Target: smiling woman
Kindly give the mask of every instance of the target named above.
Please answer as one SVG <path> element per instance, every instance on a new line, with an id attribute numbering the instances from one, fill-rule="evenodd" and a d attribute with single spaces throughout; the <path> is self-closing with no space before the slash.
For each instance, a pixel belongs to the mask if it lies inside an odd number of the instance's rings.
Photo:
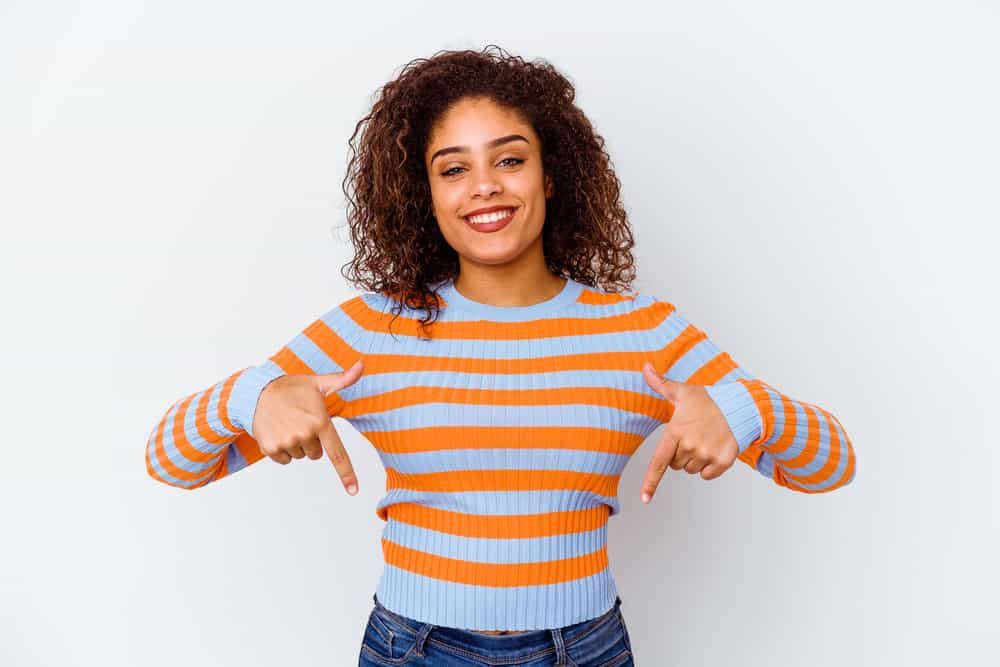
<path id="1" fill-rule="evenodd" d="M 374 511 L 385 524 L 381 544 L 385 564 L 361 646 L 360 665 L 578 664 L 605 667 L 633 664 L 632 650 L 607 552 L 607 520 L 621 511 L 617 486 L 630 457 L 659 425 L 668 424 L 642 490 L 652 492 L 667 466 L 713 480 L 740 461 L 787 490 L 803 493 L 830 492 L 854 480 L 854 448 L 839 420 L 823 408 L 791 398 L 747 371 L 665 300 L 624 290 L 633 277 L 632 238 L 603 142 L 573 102 L 573 86 L 550 66 L 496 53 L 444 52 L 409 64 L 375 102 L 348 169 L 348 216 L 356 249 L 349 276 L 367 291 L 323 313 L 261 364 L 243 369 L 171 406 L 147 441 L 146 470 L 159 481 L 192 489 L 223 478 L 267 456 L 280 463 L 326 452 L 348 490 L 358 481 L 328 417 L 344 417 L 371 442 L 386 470 L 385 492 Z"/>

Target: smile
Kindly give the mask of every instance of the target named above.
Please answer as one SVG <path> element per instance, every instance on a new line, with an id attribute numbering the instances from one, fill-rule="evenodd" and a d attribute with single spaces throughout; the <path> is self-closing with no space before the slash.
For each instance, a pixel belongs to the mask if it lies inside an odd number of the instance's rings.
<path id="1" fill-rule="evenodd" d="M 516 208 L 509 208 L 504 210 L 491 212 L 486 214 L 462 218 L 470 227 L 481 233 L 489 233 L 498 231 L 507 226 L 512 219 Z"/>

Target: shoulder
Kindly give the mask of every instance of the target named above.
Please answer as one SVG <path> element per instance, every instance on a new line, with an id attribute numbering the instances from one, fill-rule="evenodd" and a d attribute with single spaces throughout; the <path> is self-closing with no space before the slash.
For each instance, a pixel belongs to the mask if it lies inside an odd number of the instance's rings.
<path id="1" fill-rule="evenodd" d="M 581 303 L 599 306 L 612 306 L 614 311 L 620 312 L 624 309 L 630 311 L 645 310 L 650 308 L 654 310 L 673 309 L 673 304 L 653 294 L 635 290 L 611 291 L 585 285 L 581 291 L 577 301 Z"/>

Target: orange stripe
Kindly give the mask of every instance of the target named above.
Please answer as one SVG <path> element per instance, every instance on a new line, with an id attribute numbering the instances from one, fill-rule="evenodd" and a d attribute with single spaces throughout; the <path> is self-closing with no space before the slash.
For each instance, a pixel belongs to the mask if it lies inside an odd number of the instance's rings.
<path id="1" fill-rule="evenodd" d="M 758 379 L 741 379 L 737 380 L 747 388 L 760 412 L 762 417 L 762 432 L 760 436 L 752 445 L 758 445 L 772 453 L 779 453 L 788 447 L 781 447 L 776 443 L 765 446 L 762 444 L 769 441 L 773 434 L 775 423 L 774 407 L 770 395 L 765 387 L 770 387 Z M 756 465 L 756 458 L 753 463 Z"/>
<path id="2" fill-rule="evenodd" d="M 797 475 L 787 470 L 782 471 L 786 480 L 795 480 L 802 483 L 815 484 L 824 484 L 830 482 L 834 473 L 839 466 L 844 450 L 840 436 L 832 424 L 833 416 L 821 409 L 817 408 L 821 412 L 828 427 L 829 437 L 829 454 L 823 466 L 812 474 L 804 475 Z M 815 428 L 816 434 L 815 440 L 810 433 L 809 444 L 801 454 L 790 461 L 782 461 L 781 465 L 786 468 L 791 469 L 812 463 L 818 451 L 819 428 L 816 418 L 810 411 L 806 410 L 810 418 L 810 428 Z M 853 449 L 849 443 L 843 443 L 846 447 L 848 459 L 844 472 L 839 480 L 831 486 L 826 487 L 826 491 L 843 485 L 850 476 L 854 463 Z M 811 447 L 814 439 L 817 443 L 817 447 Z"/>
<path id="3" fill-rule="evenodd" d="M 218 416 L 223 426 L 227 431 L 234 432 L 240 431 L 240 429 L 232 423 L 228 413 L 228 401 L 234 385 L 239 375 L 246 369 L 242 369 L 226 378 L 223 382 L 218 403 Z"/>
<path id="4" fill-rule="evenodd" d="M 846 484 L 852 479 L 855 469 L 855 455 L 853 446 L 848 436 L 846 444 L 848 455 L 847 465 L 843 474 L 839 480 L 837 480 L 832 488 L 837 488 Z M 846 434 L 846 430 L 844 430 L 845 436 Z"/>
<path id="5" fill-rule="evenodd" d="M 782 466 L 786 467 L 786 477 L 802 483 L 816 484 L 825 481 L 839 464 L 840 454 L 839 437 L 828 422 L 830 438 L 829 446 L 830 452 L 823 466 L 812 474 L 800 475 L 789 472 L 790 470 L 803 467 L 812 464 L 819 453 L 819 447 L 822 436 L 819 421 L 814 411 L 807 408 L 803 408 L 807 416 L 808 432 L 805 445 L 800 453 L 796 457 L 782 462 Z"/>
<path id="6" fill-rule="evenodd" d="M 759 462 L 759 459 L 763 452 L 763 450 L 760 445 L 754 444 L 750 444 L 743 452 L 738 454 L 738 458 L 748 464 L 752 468 L 756 468 Z"/>
<path id="7" fill-rule="evenodd" d="M 382 537 L 382 544 L 385 562 L 401 569 L 431 578 L 465 584 L 499 587 L 506 587 L 555 584 L 587 577 L 608 568 L 607 544 L 593 552 L 576 557 L 551 561 L 507 564 L 479 563 L 444 557 L 408 548 Z"/>
<path id="8" fill-rule="evenodd" d="M 439 357 L 423 355 L 408 355 L 385 353 L 364 355 L 365 375 L 392 372 L 448 371 L 472 373 L 511 374 L 537 373 L 570 370 L 616 370 L 641 372 L 642 363 L 646 360 L 652 361 L 665 359 L 668 351 L 664 348 L 660 350 L 638 351 L 605 351 L 516 359 L 475 358 L 469 357 Z"/>
<path id="9" fill-rule="evenodd" d="M 629 312 L 597 318 L 583 317 L 576 318 L 568 317 L 512 322 L 498 322 L 483 320 L 457 321 L 435 321 L 429 325 L 436 339 L 462 340 L 466 339 L 507 340 L 541 339 L 547 336 L 581 336 L 606 333 L 621 333 L 626 331 L 651 329 L 663 322 L 675 309 L 671 303 L 657 301 L 646 307 Z M 342 309 L 359 326 L 371 332 L 389 333 L 390 314 L 375 310 L 362 300 Z M 412 336 L 421 335 L 419 320 L 401 313 L 392 324 L 394 333 Z"/>
<path id="10" fill-rule="evenodd" d="M 233 435 L 216 433 L 209 424 L 208 407 L 214 386 L 201 392 L 197 410 L 195 416 L 195 428 L 200 438 L 214 445 L 220 445 L 231 441 Z M 194 461 L 208 461 L 215 455 L 200 452 L 194 448 L 181 430 L 180 436 L 175 430 L 174 437 L 176 446 L 187 459 Z M 220 406 L 216 416 L 222 421 L 219 412 L 231 393 L 231 389 L 239 373 L 234 373 L 223 381 L 223 387 L 219 398 Z M 227 417 L 223 422 L 223 427 L 230 431 L 239 431 L 239 429 L 229 421 Z"/>
<path id="11" fill-rule="evenodd" d="M 235 439 L 232 444 L 237 447 L 243 457 L 247 462 L 248 466 L 265 457 L 259 446 L 258 442 L 246 432 L 241 432 Z"/>
<path id="12" fill-rule="evenodd" d="M 515 539 L 545 537 L 595 530 L 607 524 L 611 508 L 606 504 L 584 509 L 520 515 L 485 515 L 461 513 L 432 507 L 417 503 L 405 502 L 385 506 L 376 511 L 376 515 L 384 521 L 391 519 L 403 523 L 461 537 Z"/>
<path id="13" fill-rule="evenodd" d="M 153 437 L 152 456 L 155 456 L 161 468 L 165 469 L 167 473 L 182 480 L 190 481 L 201 480 L 196 483 L 189 485 L 174 483 L 158 475 L 151 464 L 149 448 L 147 448 L 147 471 L 159 480 L 170 485 L 185 488 L 192 488 L 206 484 L 211 480 L 211 469 L 208 470 L 208 475 L 202 479 L 202 475 L 206 475 L 205 471 L 198 475 L 179 469 L 167 458 L 163 441 L 163 436 L 166 420 L 166 416 L 159 422 Z M 190 396 L 185 402 L 191 401 Z"/>
<path id="14" fill-rule="evenodd" d="M 181 480 L 188 481 L 201 480 L 204 475 L 213 471 L 216 466 L 212 466 L 198 473 L 193 473 L 182 469 L 175 465 L 168 457 L 166 453 L 163 438 L 167 417 L 165 416 L 161 421 L 157 429 L 154 444 L 154 450 L 157 461 L 167 473 Z M 183 432 L 183 422 L 188 407 L 195 395 L 184 399 L 179 405 L 174 417 L 171 432 L 175 442 L 175 446 L 184 445 L 186 451 L 181 451 L 184 457 L 196 462 L 211 461 L 213 457 L 197 451 L 188 444 Z M 191 458 L 198 455 L 199 459 Z"/>
<path id="15" fill-rule="evenodd" d="M 766 446 L 766 450 L 775 454 L 782 454 L 789 450 L 795 443 L 795 438 L 798 422 L 798 414 L 789 398 L 780 392 L 776 392 L 781 406 L 781 415 L 784 418 L 783 429 L 780 436 L 772 443 Z M 777 424 L 777 417 L 773 417 L 769 425 L 772 432 Z M 768 397 L 767 401 L 771 404 L 773 410 L 773 404 Z"/>
<path id="16" fill-rule="evenodd" d="M 593 289 L 585 288 L 577 298 L 576 302 L 584 304 L 595 305 L 609 305 L 634 300 L 635 294 L 606 293 Z"/>

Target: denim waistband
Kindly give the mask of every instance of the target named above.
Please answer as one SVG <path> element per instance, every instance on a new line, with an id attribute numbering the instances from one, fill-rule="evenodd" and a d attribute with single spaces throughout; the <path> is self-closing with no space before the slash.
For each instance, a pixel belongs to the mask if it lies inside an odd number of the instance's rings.
<path id="1" fill-rule="evenodd" d="M 534 630 L 508 635 L 490 635 L 464 629 L 430 624 L 393 612 L 382 605 L 377 596 L 373 594 L 373 602 L 378 613 L 383 614 L 418 637 L 417 654 L 423 655 L 423 645 L 429 636 L 433 636 L 434 641 L 461 651 L 490 654 L 501 652 L 524 656 L 554 648 L 561 657 L 565 656 L 565 648 L 616 619 L 621 603 L 620 597 L 616 596 L 613 606 L 601 615 L 559 628 Z"/>

